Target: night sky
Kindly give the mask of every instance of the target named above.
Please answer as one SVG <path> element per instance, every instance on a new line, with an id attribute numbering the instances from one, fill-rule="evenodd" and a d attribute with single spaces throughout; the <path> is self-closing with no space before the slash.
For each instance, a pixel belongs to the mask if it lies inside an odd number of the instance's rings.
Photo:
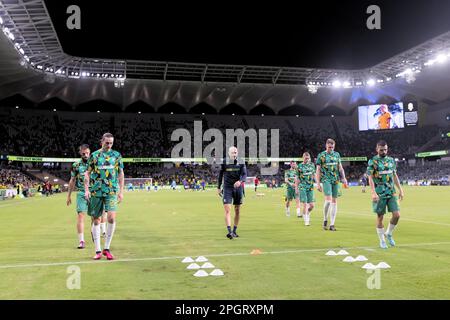
<path id="1" fill-rule="evenodd" d="M 64 50 L 71 55 L 87 57 L 229 64 L 238 64 L 356 69 L 369 67 L 445 32 L 450 30 L 450 0 L 422 0 L 418 1 L 392 0 L 317 1 L 307 5 L 302 1 L 245 1 L 227 0 L 165 1 L 137 0 L 125 1 L 83 0 L 46 0 L 48 8 Z M 81 7 L 81 30 L 68 30 L 66 26 L 66 8 L 73 3 Z M 372 3 L 381 7 L 381 30 L 369 30 L 366 26 L 367 15 L 366 10 Z"/>

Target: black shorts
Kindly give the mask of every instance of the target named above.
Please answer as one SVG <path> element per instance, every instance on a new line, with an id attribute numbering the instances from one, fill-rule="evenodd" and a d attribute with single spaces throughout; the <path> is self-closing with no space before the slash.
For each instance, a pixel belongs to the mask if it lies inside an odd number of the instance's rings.
<path id="1" fill-rule="evenodd" d="M 224 188 L 223 193 L 223 203 L 226 204 L 241 205 L 243 201 L 243 189 L 244 188 L 241 187 L 237 188 Z"/>

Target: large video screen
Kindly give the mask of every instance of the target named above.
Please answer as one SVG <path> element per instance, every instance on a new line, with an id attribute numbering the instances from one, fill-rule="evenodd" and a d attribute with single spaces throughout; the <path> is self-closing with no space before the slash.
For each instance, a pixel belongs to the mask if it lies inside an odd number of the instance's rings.
<path id="1" fill-rule="evenodd" d="M 404 128 L 405 124 L 404 119 L 404 108 L 402 102 L 391 104 L 380 104 L 376 105 L 360 106 L 358 110 L 359 124 L 359 131 L 380 130 L 386 130 L 399 129 Z"/>

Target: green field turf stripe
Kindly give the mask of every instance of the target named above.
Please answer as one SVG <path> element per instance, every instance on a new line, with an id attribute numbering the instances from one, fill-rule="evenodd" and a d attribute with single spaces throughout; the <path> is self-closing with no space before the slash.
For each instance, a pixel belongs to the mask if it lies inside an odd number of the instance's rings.
<path id="1" fill-rule="evenodd" d="M 420 223 L 431 224 L 445 226 L 450 226 L 450 224 L 432 221 L 419 220 L 415 219 L 401 217 L 400 220 L 401 221 L 408 221 Z M 371 217 L 375 217 L 375 213 L 365 214 L 355 212 L 345 211 L 343 213 L 344 215 L 347 214 L 358 216 Z"/>
<path id="2" fill-rule="evenodd" d="M 83 261 L 59 262 L 53 263 L 33 263 L 27 264 L 5 265 L 0 265 L 0 269 L 28 268 L 41 267 L 47 267 L 68 265 L 89 264 L 100 264 L 118 262 L 136 262 L 145 261 L 168 260 L 177 260 L 185 258 L 185 256 L 168 256 L 164 257 L 153 257 L 141 258 L 119 259 L 111 261 L 95 261 L 91 260 Z M 379 249 L 376 247 L 371 247 L 367 247 L 321 248 L 302 249 L 294 250 L 288 250 L 274 251 L 262 252 L 261 255 L 278 254 L 300 253 L 313 252 L 325 252 L 329 250 L 339 250 L 343 249 L 346 250 L 369 249 Z M 448 245 L 450 244 L 450 242 L 436 242 L 432 243 L 423 243 L 401 244 L 395 247 L 421 247 L 425 246 Z M 236 253 L 214 254 L 201 254 L 206 257 L 218 257 L 251 256 L 251 253 L 245 252 L 247 253 Z"/>

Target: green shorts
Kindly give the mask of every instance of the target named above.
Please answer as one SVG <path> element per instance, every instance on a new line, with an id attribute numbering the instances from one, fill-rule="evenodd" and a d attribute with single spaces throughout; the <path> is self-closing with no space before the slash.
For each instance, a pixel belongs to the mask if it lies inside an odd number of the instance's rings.
<path id="1" fill-rule="evenodd" d="M 305 203 L 311 203 L 315 202 L 314 190 L 306 190 L 300 189 L 300 202 Z"/>
<path id="2" fill-rule="evenodd" d="M 342 195 L 341 190 L 340 183 L 333 183 L 328 181 L 324 181 L 323 183 L 322 181 L 323 187 L 323 191 L 325 196 L 332 196 L 332 198 L 337 198 L 341 196 Z"/>
<path id="3" fill-rule="evenodd" d="M 95 218 L 99 218 L 103 215 L 103 211 L 110 211 L 117 212 L 117 195 L 104 195 L 106 196 L 96 197 L 91 197 L 90 200 L 88 208 L 88 215 Z"/>
<path id="4" fill-rule="evenodd" d="M 291 187 L 287 187 L 286 194 L 286 199 L 287 201 L 291 201 L 298 198 L 299 196 L 300 195 L 296 194 L 295 189 Z"/>
<path id="5" fill-rule="evenodd" d="M 76 200 L 77 209 L 77 213 L 82 213 L 80 212 L 86 213 L 88 210 L 88 202 L 85 198 L 84 196 L 84 192 L 78 192 L 76 196 L 77 202 Z"/>
<path id="6" fill-rule="evenodd" d="M 386 198 L 380 198 L 378 202 L 372 202 L 373 209 L 374 213 L 379 214 L 377 215 L 382 215 L 386 214 L 386 209 L 390 212 L 396 212 L 400 210 L 400 209 L 397 196 L 392 196 L 394 197 Z"/>

